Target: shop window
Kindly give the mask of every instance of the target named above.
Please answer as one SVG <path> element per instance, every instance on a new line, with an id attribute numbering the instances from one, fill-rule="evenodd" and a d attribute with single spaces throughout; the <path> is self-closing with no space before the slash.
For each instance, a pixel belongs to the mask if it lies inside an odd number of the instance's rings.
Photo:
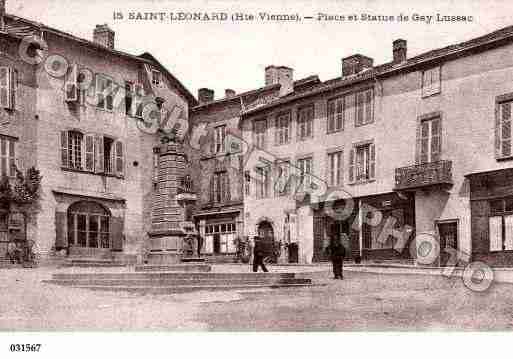
<path id="1" fill-rule="evenodd" d="M 513 197 L 509 197 L 502 199 L 494 200 L 490 201 L 490 206 L 491 214 L 489 218 L 489 232 L 490 250 L 491 252 L 513 250 Z"/>

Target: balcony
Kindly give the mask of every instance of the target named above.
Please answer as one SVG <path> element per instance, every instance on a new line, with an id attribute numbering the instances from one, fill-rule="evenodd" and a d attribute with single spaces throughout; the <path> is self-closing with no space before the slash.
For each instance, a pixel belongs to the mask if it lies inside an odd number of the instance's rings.
<path id="1" fill-rule="evenodd" d="M 395 173 L 395 190 L 398 191 L 413 190 L 433 186 L 450 186 L 453 184 L 452 179 L 452 161 L 437 161 L 418 165 L 396 168 Z"/>

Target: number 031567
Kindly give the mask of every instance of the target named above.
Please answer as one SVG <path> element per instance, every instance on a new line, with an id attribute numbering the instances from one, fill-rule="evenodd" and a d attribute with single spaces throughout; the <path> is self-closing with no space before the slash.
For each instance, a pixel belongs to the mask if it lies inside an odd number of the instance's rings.
<path id="1" fill-rule="evenodd" d="M 11 344 L 9 348 L 11 352 L 39 352 L 41 348 L 42 344 Z"/>

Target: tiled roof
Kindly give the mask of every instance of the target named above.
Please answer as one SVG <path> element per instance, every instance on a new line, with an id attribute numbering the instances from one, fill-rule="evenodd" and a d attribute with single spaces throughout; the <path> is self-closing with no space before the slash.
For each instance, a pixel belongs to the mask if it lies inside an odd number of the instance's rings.
<path id="1" fill-rule="evenodd" d="M 197 102 L 195 98 L 179 80 L 175 77 L 149 53 L 145 53 L 137 56 L 121 51 L 105 47 L 92 41 L 77 37 L 73 35 L 37 22 L 9 14 L 6 14 L 6 24 L 5 29 L 7 33 L 17 37 L 34 36 L 40 37 L 41 33 L 45 31 L 83 44 L 90 47 L 98 49 L 102 51 L 107 51 L 115 55 L 128 58 L 140 62 L 144 62 L 152 64 L 156 64 L 165 70 L 169 78 L 183 95 L 184 95 L 193 107 Z"/>
<path id="2" fill-rule="evenodd" d="M 297 92 L 295 91 L 289 95 L 275 100 L 263 106 L 246 111 L 242 114 L 251 114 L 282 104 L 318 94 L 338 88 L 347 86 L 381 76 L 385 76 L 400 71 L 411 71 L 418 65 L 428 62 L 442 60 L 451 56 L 460 56 L 465 54 L 470 51 L 489 45 L 497 44 L 504 40 L 510 41 L 513 40 L 513 26 L 509 26 L 487 34 L 467 41 L 426 52 L 411 58 L 401 63 L 390 62 L 367 69 L 357 74 L 344 77 L 339 77 L 325 81 L 313 87 L 309 91 Z"/>

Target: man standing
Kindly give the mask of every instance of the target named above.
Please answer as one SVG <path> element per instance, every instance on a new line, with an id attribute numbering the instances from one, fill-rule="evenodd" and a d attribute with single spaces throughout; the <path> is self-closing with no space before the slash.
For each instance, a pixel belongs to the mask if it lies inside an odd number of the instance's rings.
<path id="1" fill-rule="evenodd" d="M 332 237 L 330 241 L 328 248 L 329 254 L 332 262 L 332 266 L 334 275 L 334 279 L 343 279 L 343 262 L 345 255 L 345 249 L 339 238 Z"/>
<path id="2" fill-rule="evenodd" d="M 259 266 L 262 267 L 263 272 L 268 272 L 268 271 L 263 261 L 264 259 L 264 253 L 262 239 L 259 237 L 255 237 L 254 240 L 253 262 L 253 272 L 257 272 Z"/>

